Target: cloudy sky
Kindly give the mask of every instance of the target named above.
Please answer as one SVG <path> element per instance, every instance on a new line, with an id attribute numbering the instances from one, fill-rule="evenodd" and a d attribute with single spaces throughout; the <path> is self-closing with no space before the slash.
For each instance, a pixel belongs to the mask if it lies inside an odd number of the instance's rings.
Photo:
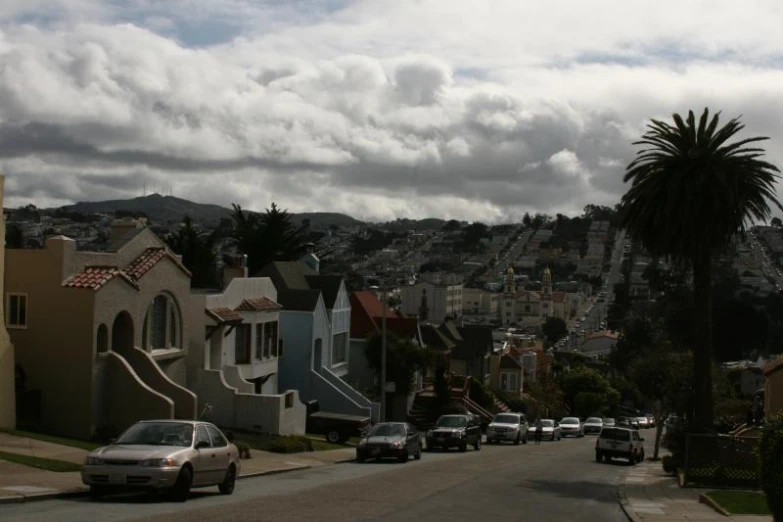
<path id="1" fill-rule="evenodd" d="M 0 5 L 0 170 L 7 174 L 7 205 L 55 206 L 77 201 L 134 197 L 156 189 L 196 201 L 263 209 L 273 201 L 293 211 L 337 211 L 372 220 L 427 216 L 496 222 L 518 219 L 525 211 L 574 214 L 588 203 L 614 205 L 624 191 L 622 172 L 635 151 L 629 143 L 639 136 L 649 118 L 710 106 L 729 116 L 743 115 L 749 133 L 771 136 L 767 146 L 771 161 L 783 165 L 783 2 L 772 1 L 662 0 L 653 3 L 620 1 L 314 0 L 1 0 Z"/>

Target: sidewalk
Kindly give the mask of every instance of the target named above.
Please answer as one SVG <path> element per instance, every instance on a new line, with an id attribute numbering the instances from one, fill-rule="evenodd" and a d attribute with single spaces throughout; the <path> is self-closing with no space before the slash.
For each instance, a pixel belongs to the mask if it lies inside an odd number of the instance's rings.
<path id="1" fill-rule="evenodd" d="M 772 522 L 772 516 L 755 516 L 741 515 L 724 516 L 706 505 L 699 503 L 699 494 L 708 490 L 693 488 L 680 488 L 675 477 L 664 473 L 660 462 L 646 461 L 632 468 L 622 477 L 618 492 L 621 507 L 630 520 L 634 522 L 644 521 L 661 522 L 695 520 L 706 522 Z"/>
<path id="2" fill-rule="evenodd" d="M 84 494 L 89 490 L 82 484 L 80 472 L 51 472 L 5 461 L 0 458 L 0 504 L 11 502 L 22 502 L 74 495 Z M 304 453 L 284 454 L 251 450 L 251 459 L 242 460 L 240 479 L 256 476 L 310 468 L 353 460 L 355 456 L 355 448 L 345 448 L 334 450 Z M 76 448 L 0 433 L 0 452 L 12 453 L 67 461 L 82 464 L 87 451 Z"/>

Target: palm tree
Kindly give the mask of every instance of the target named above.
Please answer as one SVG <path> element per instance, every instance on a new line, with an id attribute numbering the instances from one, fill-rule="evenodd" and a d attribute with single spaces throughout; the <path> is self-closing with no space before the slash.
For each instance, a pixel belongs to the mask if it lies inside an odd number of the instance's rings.
<path id="1" fill-rule="evenodd" d="M 709 111 L 706 107 L 697 125 L 694 113 L 690 110 L 686 121 L 678 114 L 673 115 L 674 125 L 653 119 L 641 139 L 633 144 L 644 146 L 627 168 L 624 181 L 632 184 L 622 199 L 622 225 L 633 239 L 640 241 L 651 254 L 690 264 L 693 271 L 693 285 L 698 339 L 693 358 L 694 398 L 694 428 L 711 431 L 713 424 L 712 383 L 711 270 L 713 252 L 725 247 L 753 221 L 766 221 L 770 216 L 770 204 L 782 208 L 776 197 L 775 186 L 780 169 L 762 159 L 765 150 L 749 145 L 769 138 L 755 137 L 738 140 L 734 139 L 744 128 L 737 117 L 719 128 L 719 112 L 709 119 Z"/>

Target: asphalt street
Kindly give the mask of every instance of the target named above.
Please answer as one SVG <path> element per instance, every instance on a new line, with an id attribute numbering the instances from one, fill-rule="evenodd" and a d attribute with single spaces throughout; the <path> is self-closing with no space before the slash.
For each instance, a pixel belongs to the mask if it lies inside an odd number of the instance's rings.
<path id="1" fill-rule="evenodd" d="M 201 521 L 374 521 L 424 520 L 428 521 L 537 520 L 625 521 L 616 498 L 616 487 L 622 475 L 631 468 L 622 463 L 607 464 L 594 462 L 594 435 L 583 438 L 523 445 L 483 446 L 481 451 L 439 453 L 425 453 L 421 461 L 372 463 L 348 463 L 270 476 L 241 480 L 233 496 L 220 496 L 215 488 L 195 492 L 186 504 L 171 503 L 154 495 L 129 495 L 96 501 L 86 498 L 63 499 L 0 507 L 0 521 L 116 521 L 137 520 L 166 522 Z M 648 430 L 647 439 L 652 440 L 652 430 Z"/>

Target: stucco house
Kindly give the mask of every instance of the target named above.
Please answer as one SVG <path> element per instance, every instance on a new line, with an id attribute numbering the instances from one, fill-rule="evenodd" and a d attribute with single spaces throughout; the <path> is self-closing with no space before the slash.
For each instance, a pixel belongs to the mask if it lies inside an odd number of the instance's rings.
<path id="1" fill-rule="evenodd" d="M 523 367 L 520 361 L 510 353 L 493 354 L 490 358 L 490 375 L 489 384 L 492 389 L 499 390 L 509 397 L 515 399 L 521 398 L 523 392 L 524 376 Z"/>
<path id="2" fill-rule="evenodd" d="M 0 315 L 2 319 L 0 323 L 0 429 L 14 429 L 16 424 L 15 401 L 15 372 L 14 351 L 5 324 L 10 318 L 6 316 L 5 307 L 5 294 L 3 290 L 5 249 L 5 243 L 0 251 L 0 297 Z M 4 182 L 4 176 L 0 172 L 0 210 L 3 210 Z M 0 215 L 0 239 L 5 242 L 5 222 L 4 217 Z M 16 307 L 13 319 L 18 322 L 19 318 L 18 298 L 16 298 Z"/>
<path id="3" fill-rule="evenodd" d="M 300 434 L 305 432 L 306 408 L 295 389 L 279 393 L 279 360 L 283 356 L 278 334 L 281 305 L 277 303 L 277 292 L 270 278 L 235 277 L 229 281 L 223 290 L 215 292 L 193 291 L 189 309 L 191 317 L 188 387 L 198 394 L 200 402 L 207 411 L 205 417 L 222 426 L 251 430 L 274 434 Z"/>
<path id="4" fill-rule="evenodd" d="M 17 415 L 49 432 L 85 439 L 95 436 L 111 436 L 140 419 L 159 418 L 194 419 L 197 415 L 196 395 L 186 388 L 187 378 L 186 363 L 189 320 L 185 307 L 190 295 L 190 273 L 158 237 L 147 228 L 120 222 L 113 226 L 109 252 L 77 251 L 76 242 L 65 236 L 49 237 L 42 250 L 6 250 L 5 294 L 9 332 L 16 349 L 16 360 L 25 389 L 24 410 Z"/>
<path id="5" fill-rule="evenodd" d="M 590 358 L 596 359 L 600 359 L 608 356 L 615 346 L 619 338 L 618 333 L 606 330 L 596 332 L 588 336 L 579 348 L 581 353 Z"/>
<path id="6" fill-rule="evenodd" d="M 273 262 L 262 269 L 256 276 L 270 278 L 278 292 L 278 301 L 281 305 L 279 328 L 279 336 L 284 356 L 279 359 L 279 372 L 278 385 L 283 389 L 297 389 L 303 402 L 317 401 L 321 411 L 354 415 L 368 416 L 377 422 L 380 412 L 380 405 L 372 401 L 347 383 L 343 378 L 349 371 L 349 357 L 351 307 L 348 294 L 342 277 L 319 274 L 317 257 L 310 253 L 302 261 L 288 262 Z"/>
<path id="7" fill-rule="evenodd" d="M 783 357 L 766 365 L 763 371 L 764 375 L 764 411 L 767 418 L 771 418 L 778 414 L 783 413 Z"/>
<path id="8" fill-rule="evenodd" d="M 570 314 L 570 304 L 567 294 L 561 291 L 554 291 L 551 271 L 546 267 L 543 273 L 543 278 L 539 291 L 533 291 L 525 290 L 517 291 L 516 280 L 513 267 L 509 267 L 506 273 L 500 311 L 501 323 L 505 326 L 511 325 L 534 326 L 539 325 L 549 317 L 557 317 L 567 321 Z"/>

